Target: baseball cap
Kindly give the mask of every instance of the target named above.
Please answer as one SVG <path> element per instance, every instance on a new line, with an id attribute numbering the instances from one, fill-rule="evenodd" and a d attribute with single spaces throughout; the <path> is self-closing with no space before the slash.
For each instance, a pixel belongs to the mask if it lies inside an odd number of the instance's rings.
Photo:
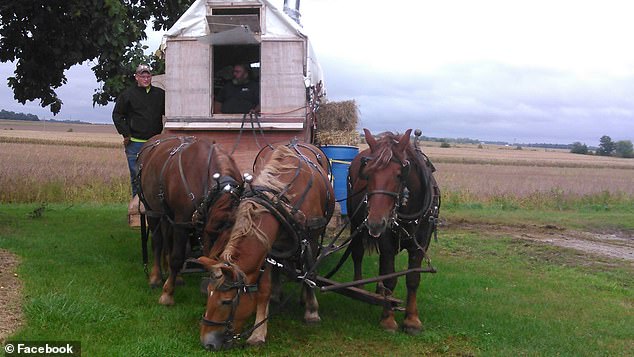
<path id="1" fill-rule="evenodd" d="M 149 65 L 145 64 L 139 64 L 137 68 L 136 69 L 135 73 L 138 74 L 145 72 L 151 74 L 151 68 Z"/>

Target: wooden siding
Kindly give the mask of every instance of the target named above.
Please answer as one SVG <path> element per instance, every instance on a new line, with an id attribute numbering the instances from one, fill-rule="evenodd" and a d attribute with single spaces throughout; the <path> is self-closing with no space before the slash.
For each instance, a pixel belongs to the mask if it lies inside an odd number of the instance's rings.
<path id="1" fill-rule="evenodd" d="M 209 117 L 211 113 L 211 54 L 209 45 L 194 39 L 186 38 L 168 39 L 166 54 L 166 80 L 167 84 L 166 99 L 166 116 L 168 120 L 173 117 Z"/>
<path id="2" fill-rule="evenodd" d="M 304 63 L 305 59 L 304 42 L 300 41 L 263 41 L 261 45 L 261 107 L 263 112 L 275 114 L 288 112 L 306 106 L 306 91 L 304 83 Z"/>

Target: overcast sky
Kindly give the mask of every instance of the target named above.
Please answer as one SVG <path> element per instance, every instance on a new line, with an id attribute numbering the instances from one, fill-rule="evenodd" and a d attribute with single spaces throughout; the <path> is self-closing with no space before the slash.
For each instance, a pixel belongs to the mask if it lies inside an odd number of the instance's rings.
<path id="1" fill-rule="evenodd" d="M 634 140 L 634 20 L 634 2 L 611 0 L 506 1 L 502 0 L 411 0 L 386 3 L 355 0 L 301 0 L 302 23 L 311 39 L 324 72 L 329 100 L 355 99 L 360 107 L 361 125 L 375 131 L 401 131 L 410 127 L 421 128 L 426 136 L 481 139 L 523 143 L 533 142 L 570 143 L 577 141 L 596 146 L 601 135 L 608 135 L 614 140 Z M 57 119 L 75 119 L 97 122 L 110 122 L 111 106 L 92 108 L 92 94 L 98 85 L 87 65 L 70 68 L 67 74 L 68 84 L 57 91 L 65 105 Z M 53 117 L 34 103 L 23 106 L 13 100 L 13 95 L 4 82 L 0 87 L 0 109 L 38 114 L 41 118 Z M 13 75 L 13 64 L 0 64 L 0 79 Z M 152 34 L 150 46 L 157 47 L 161 34 Z M 271 0 L 281 9 L 284 0 Z"/>

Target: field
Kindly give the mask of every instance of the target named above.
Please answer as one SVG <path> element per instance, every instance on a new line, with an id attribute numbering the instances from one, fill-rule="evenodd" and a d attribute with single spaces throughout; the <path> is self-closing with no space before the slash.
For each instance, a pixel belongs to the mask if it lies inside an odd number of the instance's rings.
<path id="1" fill-rule="evenodd" d="M 634 195 L 634 160 L 598 156 L 576 155 L 560 151 L 528 148 L 520 150 L 503 146 L 485 146 L 481 149 L 469 145 L 440 148 L 438 144 L 423 143 L 422 148 L 437 168 L 436 176 L 446 197 L 463 203 L 508 201 L 518 205 L 563 205 L 583 199 L 605 201 L 606 196 L 614 202 L 629 202 Z M 91 197 L 93 202 L 123 203 L 130 193 L 127 187 L 128 173 L 120 137 L 112 125 L 90 125 L 5 121 L 0 121 L 0 202 L 84 202 Z"/>
<path id="2" fill-rule="evenodd" d="M 633 355 L 634 341 L 634 160 L 575 155 L 563 151 L 495 146 L 442 148 L 431 143 L 423 143 L 423 150 L 437 167 L 436 176 L 444 194 L 438 242 L 432 242 L 430 256 L 439 273 L 423 275 L 418 301 L 425 330 L 418 336 L 385 333 L 377 325 L 380 309 L 331 293 L 319 294 L 322 323 L 318 326 L 304 326 L 295 297 L 271 322 L 266 346 L 222 352 L 227 355 L 261 355 L 282 356 L 327 355 L 409 356 L 416 355 L 473 356 L 620 356 Z M 138 232 L 126 226 L 126 202 L 129 197 L 129 178 L 120 138 L 111 126 L 84 125 L 25 123 L 0 121 L 0 263 L 0 301 L 6 307 L 0 315 L 0 332 L 0 340 L 81 340 L 84 355 L 210 355 L 198 345 L 198 321 L 205 302 L 197 292 L 199 276 L 186 276 L 187 285 L 176 292 L 177 305 L 169 309 L 157 304 L 159 292 L 148 288 L 141 268 Z M 364 261 L 369 277 L 376 273 L 376 255 Z M 344 281 L 351 277 L 350 263 L 335 278 Z M 285 292 L 297 297 L 297 285 L 288 284 Z M 400 280 L 395 295 L 404 298 L 404 282 Z M 402 253 L 397 261 L 400 268 L 406 267 L 406 258 Z"/>

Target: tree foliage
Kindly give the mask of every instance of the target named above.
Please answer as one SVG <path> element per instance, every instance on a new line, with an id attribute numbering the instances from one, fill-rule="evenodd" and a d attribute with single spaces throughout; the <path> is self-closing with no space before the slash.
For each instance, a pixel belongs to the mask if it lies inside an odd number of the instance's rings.
<path id="1" fill-rule="evenodd" d="M 588 148 L 586 144 L 582 144 L 581 142 L 574 142 L 572 145 L 570 152 L 572 153 L 579 154 L 588 154 Z"/>
<path id="2" fill-rule="evenodd" d="M 615 152 L 616 156 L 624 158 L 630 158 L 634 157 L 634 148 L 632 142 L 629 140 L 621 140 L 616 142 L 614 146 L 615 148 Z"/>
<path id="3" fill-rule="evenodd" d="M 615 149 L 615 145 L 611 138 L 609 136 L 605 135 L 600 138 L 600 142 L 599 146 L 597 150 L 597 154 L 603 156 L 611 156 Z"/>
<path id="4" fill-rule="evenodd" d="M 40 120 L 38 116 L 33 114 L 20 113 L 11 111 L 9 111 L 2 109 L 4 110 L 0 110 L 0 119 L 20 120 L 27 121 L 38 121 Z"/>
<path id="5" fill-rule="evenodd" d="M 139 41 L 146 39 L 146 25 L 152 17 L 155 30 L 168 29 L 194 0 L 23 0 L 17 1 L 0 0 L 0 62 L 16 61 L 14 76 L 8 78 L 8 84 L 13 90 L 15 99 L 22 104 L 39 98 L 41 107 L 48 107 L 55 115 L 59 112 L 63 103 L 54 90 L 68 82 L 64 72 L 74 65 L 89 61 L 95 61 L 92 69 L 101 85 L 93 96 L 93 104 L 105 104 L 116 97 L 131 81 L 131 74 L 138 63 L 152 60 L 144 55 Z"/>

